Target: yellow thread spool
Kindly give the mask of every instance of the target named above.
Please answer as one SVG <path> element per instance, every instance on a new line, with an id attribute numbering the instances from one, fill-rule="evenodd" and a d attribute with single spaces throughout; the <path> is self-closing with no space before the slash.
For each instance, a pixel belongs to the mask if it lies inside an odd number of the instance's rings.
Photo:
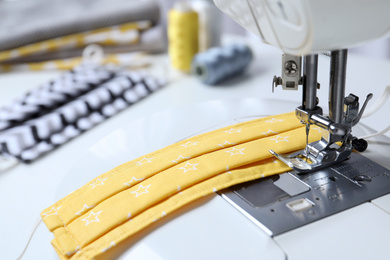
<path id="1" fill-rule="evenodd" d="M 175 68 L 186 72 L 190 71 L 191 63 L 193 57 L 198 51 L 198 15 L 195 11 L 191 10 L 189 6 L 185 3 L 181 2 L 177 2 L 174 7 L 174 9 L 169 10 L 168 19 L 168 30 L 169 50 L 169 54 L 171 62 L 171 65 Z"/>

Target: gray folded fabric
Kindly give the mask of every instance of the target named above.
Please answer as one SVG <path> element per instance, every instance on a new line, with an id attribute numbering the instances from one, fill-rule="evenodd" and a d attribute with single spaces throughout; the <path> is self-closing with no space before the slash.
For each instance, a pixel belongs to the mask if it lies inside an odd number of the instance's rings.
<path id="1" fill-rule="evenodd" d="M 163 40 L 165 35 L 165 31 L 161 24 L 159 24 L 139 33 L 140 35 L 139 42 L 133 44 L 129 44 L 109 46 L 102 46 L 104 50 L 104 53 L 114 53 L 135 52 L 139 52 L 160 53 L 166 50 L 166 42 L 167 41 Z M 40 52 L 31 54 L 31 55 L 13 58 L 6 61 L 9 65 L 25 63 L 40 62 L 52 60 L 65 59 L 73 57 L 77 57 L 81 56 L 85 46 L 81 47 L 74 47 L 70 49 L 61 49 L 61 51 L 42 53 Z"/>
<path id="2" fill-rule="evenodd" d="M 152 21 L 154 24 L 158 23 L 160 15 L 159 5 L 154 0 L 30 0 L 26 1 L 0 1 L 0 15 L 1 19 L 0 28 L 0 51 L 16 48 L 25 45 L 57 37 L 120 24 L 136 21 L 147 20 Z"/>

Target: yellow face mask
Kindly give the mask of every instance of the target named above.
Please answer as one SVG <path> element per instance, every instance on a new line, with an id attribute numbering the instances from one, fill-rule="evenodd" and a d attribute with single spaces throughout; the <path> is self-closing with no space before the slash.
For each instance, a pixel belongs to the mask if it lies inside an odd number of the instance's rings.
<path id="1" fill-rule="evenodd" d="M 289 113 L 241 123 L 203 134 L 174 144 L 119 166 L 99 176 L 78 190 L 67 196 L 42 212 L 41 216 L 46 225 L 55 237 L 52 243 L 61 259 L 91 259 L 102 254 L 125 239 L 162 217 L 184 205 L 201 197 L 236 184 L 284 172 L 290 169 L 286 165 L 274 159 L 268 151 L 270 149 L 282 154 L 288 153 L 305 148 L 306 139 L 305 129 L 293 113 Z M 320 139 L 320 132 L 312 130 L 308 141 L 312 142 Z"/>

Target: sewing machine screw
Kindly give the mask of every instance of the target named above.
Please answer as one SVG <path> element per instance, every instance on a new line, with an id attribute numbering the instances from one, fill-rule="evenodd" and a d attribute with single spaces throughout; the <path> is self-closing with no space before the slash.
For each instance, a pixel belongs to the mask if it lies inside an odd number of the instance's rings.
<path id="1" fill-rule="evenodd" d="M 291 61 L 288 61 L 284 64 L 285 74 L 289 76 L 293 76 L 297 74 L 297 70 L 298 66 L 297 65 L 294 61 L 290 60 Z"/>

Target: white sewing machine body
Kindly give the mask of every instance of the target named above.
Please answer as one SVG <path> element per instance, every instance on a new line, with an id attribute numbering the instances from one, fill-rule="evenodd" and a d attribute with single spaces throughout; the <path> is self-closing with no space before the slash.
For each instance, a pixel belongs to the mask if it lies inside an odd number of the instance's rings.
<path id="1" fill-rule="evenodd" d="M 254 0 L 214 0 L 215 5 L 245 28 L 259 36 L 264 42 L 278 47 L 285 53 L 295 55 L 302 55 L 346 48 L 390 35 L 390 18 L 387 13 L 390 8 L 390 2 L 385 0 L 370 1 L 366 0 L 346 0 L 342 1 L 336 0 Z"/>

